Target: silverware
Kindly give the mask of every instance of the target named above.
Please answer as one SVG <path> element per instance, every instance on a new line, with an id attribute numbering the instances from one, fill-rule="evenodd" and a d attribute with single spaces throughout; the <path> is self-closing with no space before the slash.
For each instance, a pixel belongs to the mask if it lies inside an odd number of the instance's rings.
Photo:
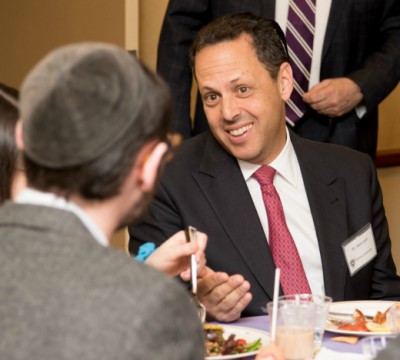
<path id="1" fill-rule="evenodd" d="M 199 301 L 197 294 L 197 265 L 194 253 L 193 255 L 190 256 L 191 283 L 191 289 L 193 301 L 194 301 L 197 308 L 198 314 L 200 319 L 203 324 L 206 318 L 206 309 L 204 305 Z M 187 227 L 187 238 L 188 242 L 192 242 L 192 243 L 196 242 L 197 229 L 191 226 Z"/>
<path id="2" fill-rule="evenodd" d="M 353 317 L 354 314 L 352 313 L 329 312 L 328 315 L 327 320 L 332 324 L 337 326 L 343 324 L 349 324 L 355 322 L 355 320 Z M 374 316 L 368 315 L 364 315 L 366 320 L 372 320 Z"/>
<path id="3" fill-rule="evenodd" d="M 348 318 L 353 318 L 354 314 L 352 313 L 347 313 L 333 312 L 329 312 L 328 315 L 328 317 L 335 318 L 341 317 Z M 366 315 L 364 314 L 365 319 L 370 320 L 371 320 L 375 317 L 371 315 Z"/>

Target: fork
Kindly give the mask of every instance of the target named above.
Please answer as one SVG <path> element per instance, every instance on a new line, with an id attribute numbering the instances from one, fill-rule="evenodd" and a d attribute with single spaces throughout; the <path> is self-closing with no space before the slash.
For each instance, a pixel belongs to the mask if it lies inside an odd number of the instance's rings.
<path id="1" fill-rule="evenodd" d="M 202 323 L 204 323 L 206 318 L 206 309 L 204 305 L 199 301 L 197 294 L 197 264 L 194 253 L 190 257 L 191 282 L 191 286 L 192 298 L 196 306 L 199 317 Z M 197 229 L 191 226 L 188 226 L 187 231 L 187 238 L 188 242 L 195 243 L 197 234 Z"/>

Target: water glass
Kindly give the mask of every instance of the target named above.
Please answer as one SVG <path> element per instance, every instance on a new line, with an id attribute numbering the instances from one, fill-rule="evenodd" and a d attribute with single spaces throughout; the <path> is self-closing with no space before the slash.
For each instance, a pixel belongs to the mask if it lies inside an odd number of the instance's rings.
<path id="1" fill-rule="evenodd" d="M 395 305 L 391 306 L 387 314 L 387 324 L 390 331 L 395 334 L 400 334 L 400 303 L 396 303 Z"/>
<path id="2" fill-rule="evenodd" d="M 382 335 L 380 336 L 369 336 L 364 338 L 360 341 L 363 354 L 368 355 L 372 358 L 371 359 L 376 357 L 379 352 L 385 348 L 386 348 L 387 344 L 395 338 L 392 336 L 386 336 Z"/>
<path id="3" fill-rule="evenodd" d="M 310 302 L 315 304 L 315 311 L 314 334 L 314 349 L 315 351 L 320 349 L 322 345 L 322 341 L 326 325 L 330 305 L 332 302 L 332 298 L 327 296 L 322 295 L 304 294 L 294 294 L 290 295 L 279 296 L 279 300 L 285 300 L 290 301 L 296 303 L 306 303 Z"/>
<path id="4" fill-rule="evenodd" d="M 276 337 L 275 341 L 276 345 L 282 349 L 287 360 L 309 360 L 313 358 L 314 327 L 316 312 L 315 313 L 316 308 L 315 304 L 311 302 L 296 302 L 289 300 L 282 299 L 278 301 L 277 308 L 277 316 Z M 271 319 L 273 310 L 273 303 L 271 302 L 266 305 Z"/>

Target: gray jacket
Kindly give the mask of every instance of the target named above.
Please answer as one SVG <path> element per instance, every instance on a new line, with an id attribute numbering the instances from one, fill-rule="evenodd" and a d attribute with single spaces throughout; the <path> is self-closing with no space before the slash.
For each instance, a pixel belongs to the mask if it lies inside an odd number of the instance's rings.
<path id="1" fill-rule="evenodd" d="M 36 360 L 79 360 L 178 359 L 204 359 L 202 332 L 196 313 L 185 290 L 177 282 L 121 253 L 117 250 L 103 247 L 99 245 L 76 216 L 65 211 L 42 206 L 7 203 L 0 208 L 0 286 L 1 290 L 0 313 L 0 359 L 15 360 L 25 359 Z"/>

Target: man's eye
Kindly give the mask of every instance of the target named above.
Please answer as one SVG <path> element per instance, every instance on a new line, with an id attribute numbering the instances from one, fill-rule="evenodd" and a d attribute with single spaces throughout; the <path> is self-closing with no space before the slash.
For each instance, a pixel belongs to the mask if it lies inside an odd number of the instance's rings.
<path id="1" fill-rule="evenodd" d="M 209 94 L 207 95 L 206 95 L 205 99 L 208 101 L 212 101 L 210 102 L 216 101 L 218 97 L 217 96 L 216 94 Z"/>
<path id="2" fill-rule="evenodd" d="M 239 87 L 238 91 L 242 94 L 244 94 L 248 92 L 248 88 L 244 86 L 240 87 Z"/>

